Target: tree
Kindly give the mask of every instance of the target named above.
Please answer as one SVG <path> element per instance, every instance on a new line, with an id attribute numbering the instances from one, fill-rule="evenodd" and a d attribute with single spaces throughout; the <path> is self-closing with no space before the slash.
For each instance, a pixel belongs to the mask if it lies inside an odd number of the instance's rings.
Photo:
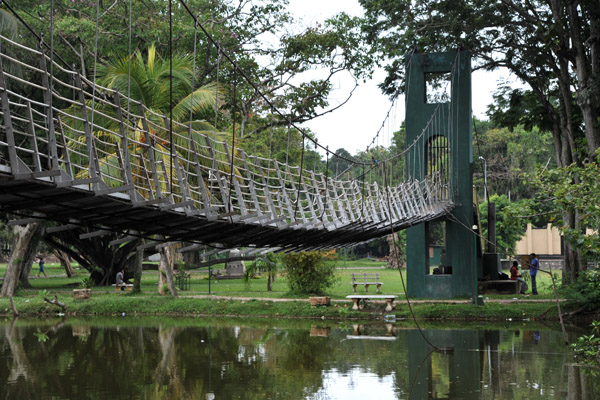
<path id="1" fill-rule="evenodd" d="M 133 240 L 118 246 L 111 246 L 110 242 L 124 236 L 116 233 L 82 239 L 80 235 L 95 230 L 86 228 L 75 229 L 51 233 L 45 235 L 45 241 L 53 247 L 69 255 L 72 259 L 78 262 L 81 267 L 85 269 L 90 273 L 90 277 L 96 286 L 107 285 L 115 282 L 116 273 L 122 269 L 128 271 L 132 271 L 132 266 L 135 260 L 135 248 L 140 244 L 140 240 Z"/>
<path id="2" fill-rule="evenodd" d="M 473 144 L 475 151 L 474 161 L 480 154 L 486 161 L 487 193 L 507 194 L 511 200 L 527 199 L 535 197 L 535 189 L 526 177 L 532 175 L 545 168 L 552 168 L 556 166 L 555 155 L 552 151 L 552 137 L 550 132 L 541 130 L 537 126 L 527 130 L 522 124 L 512 129 L 497 127 L 490 122 L 484 123 L 478 120 L 474 120 L 477 134 Z M 481 198 L 483 198 L 484 165 L 482 161 L 475 161 L 475 187 L 481 187 Z"/>
<path id="3" fill-rule="evenodd" d="M 598 230 L 600 223 L 600 182 L 598 178 L 600 171 L 600 150 L 598 150 L 594 162 L 588 162 L 584 166 L 572 165 L 547 172 L 540 183 L 544 189 L 544 194 L 548 197 L 553 199 L 553 204 L 561 214 L 557 214 L 553 223 L 564 235 L 566 242 L 579 249 L 585 263 L 600 263 L 600 234 Z M 577 215 L 579 224 L 575 229 L 559 217 L 565 213 Z M 577 276 L 571 275 L 569 280 L 575 282 Z"/>
<path id="4" fill-rule="evenodd" d="M 8 261 L 3 283 L 0 292 L 0 297 L 12 296 L 16 291 L 20 278 L 21 274 L 24 269 L 25 263 L 31 264 L 35 255 L 35 250 L 37 249 L 38 241 L 32 240 L 35 236 L 40 234 L 40 230 L 44 227 L 41 222 L 24 225 L 16 225 L 13 229 L 13 233 L 14 237 L 12 247 L 13 248 Z"/>
<path id="5" fill-rule="evenodd" d="M 155 44 L 158 52 L 166 54 L 169 49 L 169 31 L 173 33 L 172 42 L 174 50 L 191 54 L 196 49 L 196 68 L 200 85 L 218 80 L 229 88 L 218 128 L 224 130 L 223 124 L 230 126 L 235 121 L 237 134 L 241 137 L 263 132 L 266 128 L 304 122 L 337 109 L 340 105 L 330 106 L 328 100 L 337 75 L 351 71 L 357 80 L 369 76 L 372 71 L 371 57 L 360 44 L 362 36 L 359 20 L 343 13 L 321 24 L 308 26 L 298 23 L 287 10 L 287 2 L 283 0 L 265 0 L 249 3 L 244 0 L 211 1 L 203 0 L 186 0 L 187 7 L 197 16 L 203 27 L 236 64 L 237 70 L 200 30 L 195 31 L 193 18 L 184 7 L 178 6 L 172 9 L 172 25 L 166 16 L 169 12 L 168 1 L 131 1 L 131 11 L 127 2 L 101 2 L 97 19 L 96 2 L 57 0 L 52 3 L 33 0 L 21 0 L 14 7 L 34 32 L 44 32 L 46 40 L 50 35 L 50 6 L 54 4 L 54 48 L 68 67 L 74 65 L 90 77 L 97 62 L 103 64 L 115 54 L 124 54 Z M 308 80 L 300 75 L 310 70 L 319 70 L 317 77 Z M 267 99 L 281 111 L 282 115 L 271 118 L 272 111 Z M 40 40 L 31 35 L 22 39 L 36 46 Z M 242 73 L 252 78 L 255 87 L 242 79 Z M 131 49 L 128 44 L 130 13 L 131 17 Z M 266 42 L 265 37 L 278 38 Z"/>
<path id="6" fill-rule="evenodd" d="M 490 202 L 496 204 L 496 237 L 498 253 L 505 257 L 515 256 L 516 252 L 516 244 L 524 234 L 528 220 L 519 217 L 524 208 L 518 202 L 510 202 L 507 196 L 503 194 L 501 195 L 494 194 L 490 196 Z M 481 222 L 483 229 L 482 235 L 487 238 L 488 232 L 488 204 L 486 200 L 478 206 L 481 217 Z"/>
<path id="7" fill-rule="evenodd" d="M 272 282 L 274 282 L 276 277 L 278 267 L 277 262 L 277 257 L 275 253 L 270 252 L 265 255 L 258 257 L 247 267 L 244 277 L 244 281 L 247 283 L 252 276 L 259 272 L 265 272 L 267 275 L 267 290 L 268 292 L 272 291 Z"/>
<path id="8" fill-rule="evenodd" d="M 401 88 L 402 64 L 408 51 L 443 51 L 460 46 L 471 50 L 475 60 L 474 69 L 506 68 L 531 88 L 528 99 L 533 99 L 539 116 L 537 127 L 552 132 L 558 165 L 563 167 L 582 160 L 582 156 L 591 157 L 600 144 L 600 127 L 597 122 L 600 91 L 598 68 L 600 68 L 600 12 L 595 1 L 539 0 L 526 1 L 508 0 L 497 2 L 414 1 L 400 0 L 385 2 L 374 0 L 359 0 L 366 11 L 363 28 L 370 44 L 391 61 L 386 67 L 388 75 L 381 86 L 385 93 L 395 97 Z M 583 267 L 578 250 L 567 244 L 565 251 L 565 270 L 567 277 L 576 276 Z M 562 219 L 573 229 L 579 224 L 577 215 L 568 213 Z M 583 124 L 575 118 L 579 112 L 582 116 Z"/>
<path id="9" fill-rule="evenodd" d="M 282 261 L 286 270 L 290 291 L 305 294 L 321 294 L 336 282 L 335 269 L 335 265 L 331 263 L 326 263 L 323 252 L 315 251 L 311 252 L 286 253 L 282 257 Z"/>

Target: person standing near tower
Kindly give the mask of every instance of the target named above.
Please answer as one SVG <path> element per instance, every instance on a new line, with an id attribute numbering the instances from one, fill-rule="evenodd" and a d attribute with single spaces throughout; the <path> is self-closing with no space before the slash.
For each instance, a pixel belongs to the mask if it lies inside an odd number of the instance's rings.
<path id="1" fill-rule="evenodd" d="M 530 270 L 530 274 L 532 289 L 531 287 L 533 296 L 534 295 L 538 295 L 536 283 L 536 278 L 539 267 L 539 261 L 535 253 L 531 253 L 531 258 L 529 272 Z"/>

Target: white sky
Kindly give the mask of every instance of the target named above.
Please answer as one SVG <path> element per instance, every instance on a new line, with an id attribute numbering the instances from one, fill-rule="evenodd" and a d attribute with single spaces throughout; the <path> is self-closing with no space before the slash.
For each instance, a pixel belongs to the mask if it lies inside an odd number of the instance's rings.
<path id="1" fill-rule="evenodd" d="M 382 81 L 385 76 L 384 70 L 377 70 L 372 80 L 360 85 L 355 91 L 350 101 L 338 110 L 303 124 L 316 133 L 319 143 L 334 151 L 342 147 L 354 154 L 360 150 L 364 150 L 372 141 L 382 124 L 391 104 L 387 97 L 383 95 L 377 87 L 378 83 Z M 301 18 L 306 25 L 312 25 L 342 11 L 352 15 L 362 15 L 362 9 L 356 0 L 289 0 L 289 9 L 297 18 Z M 476 117 L 486 119 L 485 112 L 488 105 L 492 103 L 492 94 L 497 86 L 497 80 L 502 76 L 498 73 L 493 73 L 478 71 L 472 75 L 473 83 L 473 112 Z M 335 90 L 330 98 L 330 106 L 338 104 L 346 98 L 348 93 L 354 85 L 353 80 L 349 76 L 336 78 L 334 82 Z M 383 129 L 384 133 L 378 143 L 385 146 L 389 145 L 389 137 L 393 131 L 398 129 L 404 119 L 404 98 L 402 97 L 396 106 L 395 118 L 392 122 L 393 126 L 387 126 Z"/>

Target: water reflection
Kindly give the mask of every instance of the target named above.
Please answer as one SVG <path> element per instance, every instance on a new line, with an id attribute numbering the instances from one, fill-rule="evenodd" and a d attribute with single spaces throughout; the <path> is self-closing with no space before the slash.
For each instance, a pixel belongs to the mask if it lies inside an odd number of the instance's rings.
<path id="1" fill-rule="evenodd" d="M 25 321 L 0 321 L 0 398 L 31 399 L 35 398 L 98 399 L 110 398 L 175 399 L 363 399 L 505 399 L 522 398 L 593 399 L 597 397 L 592 380 L 575 366 L 563 345 L 561 332 L 539 326 L 534 329 L 430 329 L 425 331 L 426 339 L 445 349 L 433 352 L 419 331 L 397 324 L 316 325 L 310 322 L 177 319 L 115 319 Z"/>

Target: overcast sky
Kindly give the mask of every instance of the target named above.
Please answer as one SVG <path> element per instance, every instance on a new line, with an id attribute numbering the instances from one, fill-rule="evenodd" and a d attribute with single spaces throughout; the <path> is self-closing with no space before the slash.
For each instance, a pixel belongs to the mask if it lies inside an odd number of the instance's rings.
<path id="1" fill-rule="evenodd" d="M 375 73 L 373 80 L 359 86 L 353 94 L 349 102 L 338 110 L 309 122 L 303 125 L 316 132 L 319 143 L 334 151 L 342 147 L 353 154 L 359 150 L 364 150 L 370 144 L 381 125 L 391 105 L 387 97 L 382 94 L 377 86 L 385 76 L 385 72 L 380 70 Z M 289 10 L 298 18 L 302 18 L 307 25 L 322 21 L 331 16 L 342 11 L 352 15 L 362 15 L 362 9 L 356 0 L 289 0 Z M 492 95 L 497 85 L 497 80 L 503 76 L 499 73 L 490 73 L 478 71 L 473 74 L 473 114 L 479 118 L 485 118 L 485 112 L 488 105 L 492 103 Z M 346 98 L 349 91 L 354 85 L 353 81 L 350 76 L 336 78 L 333 82 L 335 89 L 329 101 L 332 106 L 338 104 Z M 402 97 L 396 106 L 394 114 L 396 117 L 391 125 L 384 128 L 384 132 L 392 132 L 398 129 L 404 118 L 404 98 Z M 385 133 L 378 143 L 385 146 L 389 145 L 389 134 Z"/>

